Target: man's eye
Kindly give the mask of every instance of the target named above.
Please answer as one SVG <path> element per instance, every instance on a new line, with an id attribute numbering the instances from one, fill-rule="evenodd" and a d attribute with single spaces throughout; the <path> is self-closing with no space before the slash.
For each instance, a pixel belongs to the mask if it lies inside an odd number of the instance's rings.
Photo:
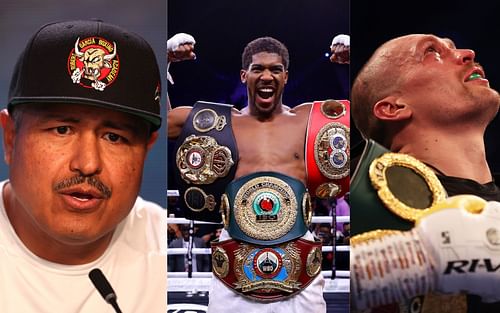
<path id="1" fill-rule="evenodd" d="M 113 133 L 109 133 L 105 134 L 104 138 L 108 140 L 113 143 L 123 141 L 124 139 L 123 137 L 117 134 Z"/>
<path id="2" fill-rule="evenodd" d="M 439 52 L 434 46 L 430 46 L 426 49 L 426 53 L 439 53 Z"/>
<path id="3" fill-rule="evenodd" d="M 69 133 L 70 132 L 70 128 L 67 126 L 59 126 L 55 128 L 54 127 L 55 132 L 60 135 L 65 135 Z"/>

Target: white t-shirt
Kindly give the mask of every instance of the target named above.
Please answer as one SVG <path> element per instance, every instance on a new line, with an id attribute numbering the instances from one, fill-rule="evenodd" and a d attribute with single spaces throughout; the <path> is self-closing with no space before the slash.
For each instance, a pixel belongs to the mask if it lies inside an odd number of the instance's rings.
<path id="1" fill-rule="evenodd" d="M 237 308 L 241 308 L 241 312 L 250 313 L 302 313 L 307 312 L 322 313 L 326 312 L 326 304 L 323 295 L 323 290 L 325 282 L 321 272 L 306 288 L 299 293 L 291 297 L 284 300 L 270 303 L 254 301 L 244 297 L 234 291 L 228 287 L 217 278 L 213 276 L 211 283 L 209 294 L 209 304 L 207 312 L 214 313 L 234 313 L 238 311 Z M 221 233 L 220 240 L 226 240 L 231 238 L 227 231 L 223 230 Z M 313 241 L 314 239 L 313 235 L 308 231 L 302 238 L 306 240 Z"/>
<path id="2" fill-rule="evenodd" d="M 114 309 L 100 295 L 88 277 L 88 273 L 94 268 L 100 268 L 110 283 L 116 293 L 119 306 L 124 313 L 166 313 L 166 211 L 154 203 L 146 201 L 138 197 L 129 215 L 118 226 L 109 247 L 101 257 L 95 261 L 85 265 L 65 265 L 53 263 L 40 258 L 30 252 L 17 236 L 7 217 L 3 200 L 0 204 L 0 312 L 5 313 L 115 313 Z M 6 182 L 0 182 L 0 192 Z"/>

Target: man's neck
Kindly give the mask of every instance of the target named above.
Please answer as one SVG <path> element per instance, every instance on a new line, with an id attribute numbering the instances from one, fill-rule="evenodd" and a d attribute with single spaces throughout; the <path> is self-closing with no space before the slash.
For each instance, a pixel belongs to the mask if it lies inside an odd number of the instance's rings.
<path id="1" fill-rule="evenodd" d="M 284 111 L 290 109 L 281 103 L 277 105 L 276 106 L 273 111 L 267 112 L 263 112 L 258 110 L 255 106 L 248 105 L 241 111 L 244 115 L 246 113 L 258 120 L 261 121 L 269 121 L 273 120 L 275 116 L 283 113 Z"/>
<path id="2" fill-rule="evenodd" d="M 487 162 L 484 141 L 484 132 L 480 131 L 461 132 L 447 133 L 423 131 L 417 135 L 410 138 L 400 138 L 394 141 L 391 150 L 396 152 L 405 153 L 413 156 L 444 174 L 448 176 L 470 179 L 482 184 L 487 183 L 492 181 L 492 176 Z"/>

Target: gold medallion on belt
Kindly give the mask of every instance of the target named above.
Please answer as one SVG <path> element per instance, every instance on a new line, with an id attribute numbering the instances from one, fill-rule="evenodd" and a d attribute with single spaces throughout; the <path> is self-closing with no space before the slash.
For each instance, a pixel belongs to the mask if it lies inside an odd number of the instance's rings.
<path id="1" fill-rule="evenodd" d="M 222 278 L 226 277 L 229 272 L 229 259 L 227 254 L 225 250 L 219 247 L 217 247 L 212 253 L 212 262 L 213 266 L 212 267 L 216 275 Z"/>
<path id="2" fill-rule="evenodd" d="M 217 204 L 214 196 L 210 194 L 205 193 L 205 191 L 200 188 L 196 187 L 190 187 L 185 191 L 184 196 L 184 201 L 187 207 L 191 210 L 195 212 L 200 212 L 206 209 L 210 211 L 214 210 Z"/>
<path id="3" fill-rule="evenodd" d="M 273 289 L 283 291 L 289 293 L 299 289 L 301 284 L 298 280 L 301 272 L 302 264 L 300 256 L 300 249 L 292 242 L 291 242 L 272 248 L 257 249 L 250 245 L 243 245 L 235 251 L 235 258 L 234 271 L 237 281 L 235 289 L 239 289 L 243 292 L 249 292 L 260 289 Z M 266 278 L 259 270 L 270 255 L 274 261 L 273 274 Z M 265 278 L 261 280 L 251 279 L 257 276 Z M 281 279 L 276 279 L 280 271 L 283 276 Z M 284 271 L 280 270 L 284 267 Z"/>
<path id="4" fill-rule="evenodd" d="M 287 183 L 280 179 L 273 177 L 265 176 L 255 178 L 248 181 L 240 188 L 236 195 L 234 205 L 234 213 L 236 222 L 240 228 L 246 235 L 259 240 L 275 240 L 287 234 L 292 228 L 295 223 L 298 212 L 298 204 L 294 193 L 292 189 Z"/>
<path id="5" fill-rule="evenodd" d="M 234 163 L 230 149 L 228 147 L 219 145 L 213 137 L 207 136 L 202 136 L 190 135 L 177 150 L 176 157 L 176 163 L 181 175 L 182 179 L 188 183 L 197 184 L 208 184 L 212 183 L 218 178 L 226 176 L 229 172 L 231 167 Z"/>
<path id="6" fill-rule="evenodd" d="M 193 126 L 197 131 L 202 132 L 207 132 L 215 128 L 218 131 L 222 131 L 227 124 L 226 117 L 223 115 L 218 115 L 217 112 L 211 109 L 202 109 L 195 114 L 193 118 Z"/>
<path id="7" fill-rule="evenodd" d="M 347 113 L 347 109 L 345 104 L 339 101 L 333 100 L 330 99 L 323 102 L 320 107 L 320 112 L 326 117 L 330 119 L 338 119 L 346 115 Z"/>
<path id="8" fill-rule="evenodd" d="M 446 198 L 446 191 L 433 171 L 426 165 L 412 156 L 399 153 L 390 153 L 388 152 L 372 161 L 369 170 L 369 176 L 372 184 L 377 191 L 378 196 L 387 208 L 396 215 L 406 220 L 414 222 L 427 212 L 434 206 Z"/>
<path id="9" fill-rule="evenodd" d="M 321 271 L 322 259 L 322 254 L 321 247 L 317 247 L 312 249 L 309 253 L 307 257 L 306 272 L 310 277 L 312 277 L 316 275 Z"/>
<path id="10" fill-rule="evenodd" d="M 340 179 L 349 175 L 350 163 L 349 147 L 350 129 L 341 123 L 335 122 L 327 124 L 320 129 L 315 139 L 314 146 L 314 155 L 316 163 L 321 173 L 326 177 L 332 179 Z"/>

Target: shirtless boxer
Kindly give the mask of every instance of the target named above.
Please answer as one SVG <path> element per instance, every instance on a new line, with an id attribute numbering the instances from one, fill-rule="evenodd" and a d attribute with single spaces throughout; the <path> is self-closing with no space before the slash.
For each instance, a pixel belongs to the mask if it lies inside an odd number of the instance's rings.
<path id="1" fill-rule="evenodd" d="M 302 185 L 306 185 L 306 174 L 304 149 L 306 132 L 311 104 L 307 103 L 291 109 L 282 103 L 283 91 L 288 79 L 288 51 L 282 43 L 270 37 L 263 37 L 255 40 L 247 45 L 243 54 L 243 63 L 240 75 L 242 83 L 247 84 L 248 106 L 240 111 L 232 108 L 231 117 L 231 124 L 238 150 L 238 162 L 233 182 L 244 179 L 257 173 L 279 173 Z M 246 312 L 325 312 L 326 308 L 322 292 L 324 281 L 320 273 L 304 290 L 290 297 L 276 301 L 264 298 L 264 302 L 244 297 L 230 290 L 221 280 L 214 278 L 211 286 L 209 310 L 215 312 L 233 311 L 237 307 L 245 307 Z M 178 107 L 168 112 L 168 137 L 172 139 L 179 136 L 192 110 L 192 107 Z M 187 55 L 191 54 L 189 48 L 193 47 L 194 40 L 190 40 L 187 44 L 181 45 Z M 221 243 L 230 239 L 228 231 L 224 230 L 220 239 Z M 315 239 L 308 231 L 302 238 L 311 241 Z"/>

